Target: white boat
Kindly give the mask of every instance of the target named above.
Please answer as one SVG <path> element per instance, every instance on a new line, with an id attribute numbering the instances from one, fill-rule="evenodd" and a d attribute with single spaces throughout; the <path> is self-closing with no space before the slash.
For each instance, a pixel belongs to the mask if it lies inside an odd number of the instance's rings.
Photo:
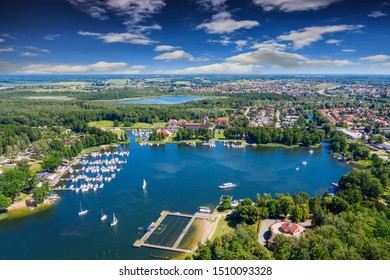
<path id="1" fill-rule="evenodd" d="M 233 183 L 229 182 L 230 183 L 225 183 L 217 187 L 220 189 L 224 189 L 236 187 L 237 185 Z"/>
<path id="2" fill-rule="evenodd" d="M 113 215 L 113 220 L 111 224 L 109 225 L 114 226 L 118 223 L 118 221 L 116 217 L 114 213 Z"/>
<path id="3" fill-rule="evenodd" d="M 307 151 L 311 154 L 315 151 L 312 150 Z"/>
<path id="4" fill-rule="evenodd" d="M 146 181 L 147 180 L 143 179 L 143 183 L 142 188 L 145 189 L 146 189 L 147 183 L 146 185 Z"/>
<path id="5" fill-rule="evenodd" d="M 299 171 L 299 167 L 296 167 L 296 171 Z"/>
<path id="6" fill-rule="evenodd" d="M 338 187 L 338 183 L 336 182 L 332 182 L 332 184 L 334 187 Z"/>
<path id="7" fill-rule="evenodd" d="M 78 214 L 80 216 L 85 215 L 89 212 L 88 211 L 87 209 L 83 210 L 82 208 L 81 201 L 80 204 L 80 210 Z"/>
<path id="8" fill-rule="evenodd" d="M 101 209 L 102 214 L 101 219 L 101 221 L 105 221 L 107 219 L 107 215 L 103 213 L 103 210 Z"/>
<path id="9" fill-rule="evenodd" d="M 302 165 L 305 166 L 307 165 L 307 161 L 302 161 Z"/>

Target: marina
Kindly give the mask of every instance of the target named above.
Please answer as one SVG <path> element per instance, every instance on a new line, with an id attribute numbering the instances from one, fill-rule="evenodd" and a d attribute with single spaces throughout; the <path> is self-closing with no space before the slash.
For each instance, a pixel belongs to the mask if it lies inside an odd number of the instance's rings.
<path id="1" fill-rule="evenodd" d="M 151 148 L 138 145 L 132 135 L 129 147 L 122 145 L 112 152 L 128 151 L 129 155 L 104 155 L 106 151 L 81 158 L 78 166 L 72 166 L 74 172 L 60 182 L 66 185 L 66 189 L 57 192 L 61 197 L 54 207 L 27 217 L 1 221 L 0 236 L 3 244 L 0 258 L 12 259 L 151 259 L 155 256 L 171 258 L 189 249 L 183 245 L 188 237 L 183 232 L 191 232 L 191 218 L 196 216 L 192 224 L 203 217 L 211 218 L 212 214 L 198 212 L 185 219 L 175 217 L 179 213 L 195 213 L 201 205 L 204 211 L 210 211 L 216 207 L 222 194 L 237 198 L 249 198 L 253 200 L 257 193 L 294 193 L 304 191 L 312 195 L 321 194 L 333 187 L 331 183 L 350 170 L 350 166 L 333 158 L 328 151 L 328 145 L 326 141 L 310 155 L 307 148 L 288 149 L 272 148 L 228 149 L 220 142 L 216 142 L 216 147 L 212 149 L 203 145 L 188 147 L 184 145 L 168 144 L 158 148 Z M 83 174 L 82 167 L 86 168 L 96 161 L 112 160 L 113 157 L 126 162 L 116 166 L 120 171 L 101 173 L 104 164 L 98 164 L 101 172 L 93 174 L 89 168 L 88 178 L 95 178 L 102 174 L 104 178 L 115 173 L 115 178 L 110 181 L 89 182 L 95 184 L 104 183 L 104 188 L 85 192 L 70 189 L 71 184 L 75 188 L 88 183 L 80 179 L 74 182 L 68 180 Z M 144 230 L 155 221 L 164 209 L 171 209 L 172 213 L 162 224 L 170 224 L 159 236 L 154 235 L 140 248 L 132 246 L 136 240 L 140 240 L 148 233 Z M 222 190 L 216 187 L 225 182 L 239 183 L 238 187 Z M 79 217 L 80 203 L 89 213 Z M 113 212 L 119 222 L 114 226 L 109 226 L 113 221 Z M 157 249 L 153 246 L 167 247 L 172 249 Z M 102 214 L 107 215 L 106 221 L 101 221 Z M 142 188 L 144 178 L 147 185 L 146 189 Z M 302 161 L 307 161 L 307 165 L 303 168 Z M 296 166 L 301 166 L 300 171 L 295 171 Z M 14 248 L 28 248 L 28 250 Z"/>

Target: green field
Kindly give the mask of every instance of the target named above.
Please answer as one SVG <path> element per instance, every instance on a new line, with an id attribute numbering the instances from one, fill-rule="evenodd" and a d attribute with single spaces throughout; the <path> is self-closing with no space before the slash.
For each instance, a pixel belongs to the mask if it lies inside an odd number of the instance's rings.
<path id="1" fill-rule="evenodd" d="M 109 127 L 113 127 L 113 121 L 105 120 L 101 120 L 103 121 L 89 122 L 88 124 L 89 126 L 93 126 L 98 128 Z"/>
<path id="2" fill-rule="evenodd" d="M 132 129 L 147 129 L 152 128 L 153 125 L 148 123 L 138 122 L 131 126 Z"/>

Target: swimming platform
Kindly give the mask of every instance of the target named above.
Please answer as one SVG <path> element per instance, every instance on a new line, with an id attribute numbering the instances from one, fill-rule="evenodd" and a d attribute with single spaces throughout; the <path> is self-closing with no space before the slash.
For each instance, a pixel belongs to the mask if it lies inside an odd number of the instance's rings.
<path id="1" fill-rule="evenodd" d="M 166 211 L 162 211 L 158 220 L 152 223 L 149 227 L 150 230 L 145 233 L 142 238 L 135 241 L 133 245 L 135 247 L 146 247 L 177 252 L 188 253 L 192 253 L 192 250 L 177 248 L 191 226 L 196 219 L 212 219 L 216 216 L 212 214 L 196 213 L 192 215 Z"/>

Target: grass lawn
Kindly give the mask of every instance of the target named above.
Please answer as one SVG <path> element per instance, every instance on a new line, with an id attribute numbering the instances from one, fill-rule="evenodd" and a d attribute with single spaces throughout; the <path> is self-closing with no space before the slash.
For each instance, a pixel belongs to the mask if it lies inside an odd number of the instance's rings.
<path id="1" fill-rule="evenodd" d="M 167 123 L 165 122 L 155 122 L 157 123 L 153 123 L 153 127 L 166 127 L 167 125 Z"/>
<path id="2" fill-rule="evenodd" d="M 237 224 L 236 221 L 232 220 L 226 220 L 226 218 L 221 218 L 219 221 L 215 232 L 211 239 L 212 242 L 215 238 L 223 235 L 230 232 L 233 232 Z"/>
<path id="3" fill-rule="evenodd" d="M 81 153 L 82 154 L 88 154 L 99 151 L 103 148 L 99 146 L 93 146 L 95 147 L 90 147 L 82 150 Z"/>
<path id="4" fill-rule="evenodd" d="M 0 166 L 0 170 L 4 171 L 4 172 L 9 170 L 15 167 L 13 166 Z"/>
<path id="5" fill-rule="evenodd" d="M 113 121 L 105 120 L 101 120 L 103 121 L 89 122 L 88 124 L 89 126 L 98 127 L 96 128 L 109 127 L 113 127 Z"/>
<path id="6" fill-rule="evenodd" d="M 130 127 L 133 129 L 148 129 L 152 127 L 153 125 L 148 123 L 138 122 L 136 123 L 132 126 Z"/>
<path id="7" fill-rule="evenodd" d="M 37 173 L 41 170 L 42 170 L 41 163 L 36 161 L 33 161 L 30 165 L 30 167 L 32 171 L 32 172 Z"/>
<path id="8" fill-rule="evenodd" d="M 223 130 L 221 130 L 221 131 L 216 133 L 215 135 L 218 140 L 222 140 L 226 138 L 225 137 L 223 133 Z"/>

